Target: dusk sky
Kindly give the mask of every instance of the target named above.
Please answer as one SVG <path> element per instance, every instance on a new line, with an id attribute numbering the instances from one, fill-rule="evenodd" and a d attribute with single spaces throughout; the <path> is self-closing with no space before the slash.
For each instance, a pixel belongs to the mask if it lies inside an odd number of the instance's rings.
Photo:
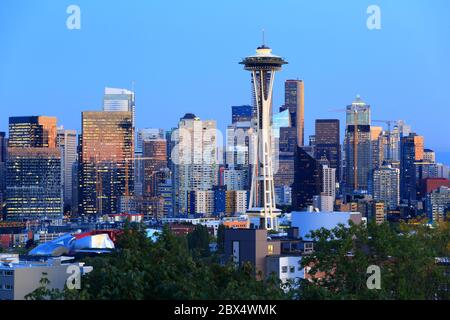
<path id="1" fill-rule="evenodd" d="M 131 88 L 131 82 L 135 81 L 137 115 L 137 128 L 158 127 L 168 129 L 176 126 L 180 117 L 189 111 L 204 119 L 216 119 L 221 130 L 231 123 L 231 105 L 251 104 L 250 74 L 237 63 L 245 56 L 252 54 L 261 41 L 261 30 L 266 29 L 266 42 L 276 54 L 284 57 L 289 63 L 276 78 L 274 109 L 278 110 L 284 99 L 283 80 L 299 78 L 305 80 L 305 115 L 306 137 L 314 132 L 314 118 L 338 118 L 344 121 L 344 114 L 328 111 L 343 108 L 358 94 L 372 107 L 373 119 L 404 120 L 419 134 L 424 135 L 426 146 L 439 152 L 438 160 L 450 162 L 450 0 L 363 0 L 347 1 L 257 0 L 174 1 L 152 0 L 145 1 L 129 0 L 0 0 L 0 131 L 7 131 L 8 116 L 41 115 L 57 116 L 60 126 L 80 130 L 81 111 L 101 109 L 104 86 Z M 68 30 L 66 8 L 73 3 L 81 8 L 81 30 Z M 373 4 L 381 7 L 381 30 L 369 30 L 366 25 L 368 6 Z"/>

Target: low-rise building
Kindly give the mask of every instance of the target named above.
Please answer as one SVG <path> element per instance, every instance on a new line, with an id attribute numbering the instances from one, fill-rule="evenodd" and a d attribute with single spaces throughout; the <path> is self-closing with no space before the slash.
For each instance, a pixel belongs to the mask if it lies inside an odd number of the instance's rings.
<path id="1" fill-rule="evenodd" d="M 63 290 L 70 279 L 78 277 L 77 282 L 84 275 L 92 271 L 92 267 L 86 266 L 82 263 L 63 263 L 73 258 L 61 257 L 58 258 L 52 258 L 45 261 L 24 261 L 2 262 L 0 265 L 0 300 L 25 300 L 25 297 L 41 286 L 41 279 L 45 277 L 49 280 L 48 288 Z"/>

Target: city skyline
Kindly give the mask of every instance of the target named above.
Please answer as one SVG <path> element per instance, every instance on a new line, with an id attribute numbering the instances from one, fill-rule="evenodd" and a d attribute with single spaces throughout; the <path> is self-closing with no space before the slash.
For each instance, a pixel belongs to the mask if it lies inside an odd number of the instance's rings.
<path id="1" fill-rule="evenodd" d="M 4 6 L 11 15 L 0 14 L 0 30 L 10 30 L 2 33 L 4 50 L 0 50 L 0 94 L 7 109 L 6 117 L 0 118 L 0 131 L 7 131 L 8 116 L 25 116 L 38 114 L 56 116 L 66 129 L 81 130 L 80 112 L 100 110 L 102 106 L 102 89 L 109 86 L 130 89 L 135 80 L 137 128 L 156 127 L 170 129 L 184 113 L 192 112 L 204 119 L 216 119 L 222 133 L 229 122 L 230 106 L 252 103 L 247 77 L 235 64 L 248 52 L 261 43 L 261 28 L 266 30 L 267 43 L 291 62 L 277 78 L 275 84 L 274 111 L 283 104 L 283 85 L 285 80 L 299 78 L 305 81 L 305 138 L 314 133 L 314 119 L 340 118 L 342 140 L 343 116 L 329 112 L 330 109 L 346 107 L 358 93 L 371 106 L 374 119 L 404 120 L 426 139 L 424 144 L 437 152 L 439 161 L 450 162 L 450 142 L 441 138 L 450 102 L 444 90 L 450 85 L 449 66 L 442 61 L 450 50 L 449 45 L 436 41 L 447 34 L 443 11 L 449 5 L 442 0 L 432 8 L 425 8 L 419 2 L 391 4 L 385 1 L 378 1 L 382 11 L 382 30 L 368 30 L 366 26 L 368 4 L 338 6 L 327 0 L 315 5 L 285 1 L 282 6 L 284 15 L 299 22 L 295 24 L 290 21 L 287 33 L 279 14 L 263 20 L 258 19 L 250 26 L 245 24 L 245 14 L 249 12 L 251 3 L 237 6 L 236 2 L 221 5 L 206 16 L 200 8 L 208 9 L 208 4 L 203 2 L 179 5 L 173 13 L 173 25 L 165 24 L 164 37 L 151 26 L 162 21 L 156 14 L 168 12 L 165 3 L 147 4 L 136 7 L 118 3 L 108 8 L 108 15 L 102 14 L 101 1 L 94 4 L 78 0 L 82 15 L 81 30 L 69 30 L 65 27 L 67 3 L 51 7 L 48 1 L 39 2 L 40 15 L 32 15 L 29 10 L 38 4 L 29 4 L 26 10 L 19 10 L 20 4 L 6 1 Z M 190 82 L 178 87 L 179 95 L 171 94 L 177 74 L 190 74 Z M 123 39 L 123 47 L 116 44 L 107 56 L 101 46 Z M 200 18 L 207 21 L 218 21 L 210 28 L 202 30 L 196 21 Z M 271 4 L 264 0 L 252 15 L 266 9 Z M 431 104 L 436 116 L 423 117 L 423 110 L 428 110 Z M 160 59 L 169 63 L 156 66 L 151 62 Z M 180 16 L 184 8 L 193 14 L 188 17 Z M 167 117 L 162 111 L 171 108 L 172 117 Z M 362 51 L 360 55 L 351 49 L 355 44 Z M 180 63 L 180 54 L 192 63 Z M 37 32 L 42 31 L 48 34 L 44 40 Z M 228 23 L 235 15 L 243 20 L 233 18 L 234 24 Z M 119 11 L 124 19 L 118 24 Z M 237 36 L 233 29 L 237 27 L 241 31 Z M 319 40 L 323 37 L 327 37 L 327 44 Z M 388 74 L 379 70 L 396 70 Z M 131 16 L 140 23 L 129 21 Z M 215 13 L 223 10 L 219 18 Z M 201 61 L 204 68 L 197 68 Z M 220 81 L 213 80 L 220 74 Z M 345 31 L 346 37 L 339 36 Z M 34 31 L 33 26 L 40 26 Z"/>

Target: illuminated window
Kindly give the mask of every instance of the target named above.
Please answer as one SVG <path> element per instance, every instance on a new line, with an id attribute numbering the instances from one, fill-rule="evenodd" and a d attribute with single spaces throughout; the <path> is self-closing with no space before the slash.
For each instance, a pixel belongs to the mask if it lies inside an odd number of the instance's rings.
<path id="1" fill-rule="evenodd" d="M 268 254 L 271 255 L 273 254 L 273 248 L 274 250 L 273 245 L 268 245 Z"/>

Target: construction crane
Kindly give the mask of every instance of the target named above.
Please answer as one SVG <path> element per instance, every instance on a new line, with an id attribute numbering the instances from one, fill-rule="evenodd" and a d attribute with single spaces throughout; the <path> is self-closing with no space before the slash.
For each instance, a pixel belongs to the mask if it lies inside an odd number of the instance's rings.
<path id="1" fill-rule="evenodd" d="M 385 157 L 389 160 L 394 160 L 391 158 L 392 152 L 391 154 L 392 148 L 392 144 L 391 133 L 392 125 L 398 123 L 398 120 L 372 120 L 372 122 L 380 123 L 384 123 L 387 124 L 388 128 L 388 140 L 387 157 Z"/>

